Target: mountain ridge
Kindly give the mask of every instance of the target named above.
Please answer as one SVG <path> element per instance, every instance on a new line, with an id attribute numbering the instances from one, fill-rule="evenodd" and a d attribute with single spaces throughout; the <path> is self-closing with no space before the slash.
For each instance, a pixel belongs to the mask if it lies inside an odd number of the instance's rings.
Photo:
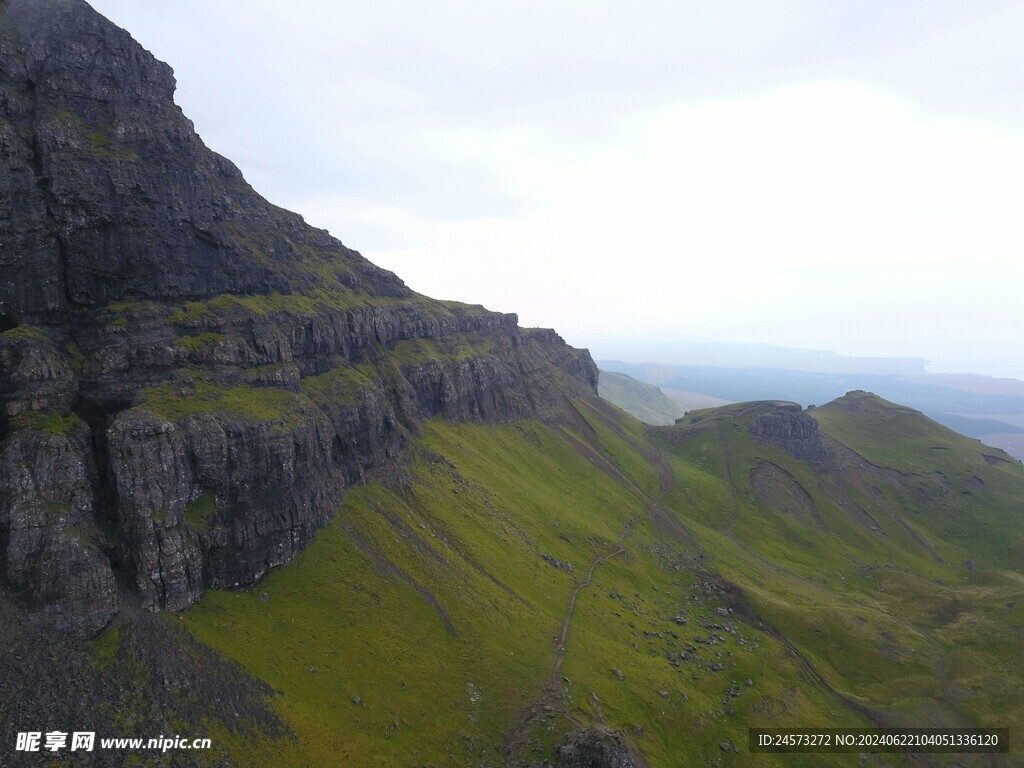
<path id="1" fill-rule="evenodd" d="M 753 359 L 744 367 L 736 360 L 733 367 L 693 363 L 699 358 L 690 358 L 687 364 L 632 364 L 613 361 L 598 361 L 603 370 L 616 370 L 659 386 L 668 394 L 676 390 L 697 392 L 731 401 L 741 401 L 777 397 L 796 400 L 805 405 L 830 401 L 851 390 L 866 389 L 892 400 L 912 406 L 948 427 L 1024 458 L 1020 447 L 1021 421 L 1024 410 L 1024 381 L 965 374 L 878 374 L 865 370 L 842 372 L 809 371 L 796 368 L 774 368 L 756 367 Z"/>
<path id="2" fill-rule="evenodd" d="M 2 9 L 3 144 L 6 169 L 0 195 L 11 214 L 0 226 L 8 278 L 0 288 L 0 437 L 4 437 L 3 475 L 12 479 L 0 500 L 7 580 L 14 592 L 62 624 L 95 634 L 117 610 L 116 581 L 127 583 L 148 606 L 180 610 L 198 599 L 205 586 L 235 586 L 253 581 L 290 558 L 325 524 L 349 487 L 379 473 L 399 471 L 396 462 L 425 418 L 504 420 L 549 414 L 568 396 L 596 390 L 597 370 L 587 353 L 569 348 L 552 330 L 520 330 L 516 316 L 418 296 L 392 274 L 254 193 L 233 164 L 206 148 L 173 101 L 173 72 L 80 0 L 10 0 Z M 59 455 L 65 467 L 60 477 L 49 471 Z"/>
<path id="3" fill-rule="evenodd" d="M 600 396 L 612 402 L 646 423 L 653 425 L 668 425 L 674 423 L 675 419 L 683 416 L 687 409 L 680 404 L 672 400 L 656 386 L 642 382 L 622 373 L 600 370 L 598 392 Z"/>

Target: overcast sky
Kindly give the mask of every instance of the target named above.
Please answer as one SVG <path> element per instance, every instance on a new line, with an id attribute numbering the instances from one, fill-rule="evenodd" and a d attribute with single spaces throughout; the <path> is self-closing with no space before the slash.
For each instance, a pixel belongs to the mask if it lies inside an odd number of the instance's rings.
<path id="1" fill-rule="evenodd" d="M 916 356 L 932 360 L 931 370 L 1024 376 L 1024 8 L 1015 0 L 700 1 L 498 0 L 363 2 L 251 0 L 93 0 L 92 4 L 175 69 L 178 101 L 208 145 L 237 163 L 258 192 L 332 233 L 424 294 L 518 312 L 523 325 L 555 327 L 569 342 L 600 354 L 632 339 L 706 338 L 832 349 L 842 354 Z"/>

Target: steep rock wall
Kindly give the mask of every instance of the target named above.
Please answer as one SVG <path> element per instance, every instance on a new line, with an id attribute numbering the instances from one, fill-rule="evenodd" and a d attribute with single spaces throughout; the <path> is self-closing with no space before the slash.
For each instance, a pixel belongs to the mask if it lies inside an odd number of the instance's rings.
<path id="1" fill-rule="evenodd" d="M 0 484 L 0 559 L 5 587 L 38 615 L 83 635 L 97 632 L 117 609 L 118 584 L 148 607 L 180 610 L 196 602 L 205 589 L 246 585 L 291 559 L 333 515 L 348 488 L 377 476 L 400 474 L 403 454 L 426 418 L 497 421 L 555 417 L 567 397 L 596 392 L 597 369 L 587 352 L 570 348 L 552 331 L 519 329 L 516 316 L 421 296 L 338 241 L 260 198 L 231 163 L 207 149 L 173 101 L 173 72 L 80 0 L 10 0 L 0 6 L 0 204 L 9 214 L 0 223 Z"/>

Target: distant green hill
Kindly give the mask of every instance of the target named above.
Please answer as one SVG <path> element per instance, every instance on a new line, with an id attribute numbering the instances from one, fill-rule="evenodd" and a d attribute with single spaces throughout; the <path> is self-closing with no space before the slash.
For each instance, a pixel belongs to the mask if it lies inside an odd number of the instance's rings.
<path id="1" fill-rule="evenodd" d="M 854 369 L 835 371 L 758 367 L 754 364 L 727 366 L 701 365 L 635 364 L 599 359 L 600 369 L 629 375 L 643 382 L 658 385 L 667 396 L 676 391 L 701 394 L 734 402 L 785 398 L 806 405 L 828 402 L 851 390 L 868 389 L 892 401 L 903 403 L 921 411 L 938 422 L 967 436 L 981 439 L 989 445 L 1002 447 L 1018 458 L 1024 458 L 1024 382 L 1013 379 L 997 379 L 969 374 L 885 373 Z"/>
<path id="2" fill-rule="evenodd" d="M 657 386 L 639 381 L 626 374 L 601 370 L 599 378 L 599 395 L 647 424 L 659 426 L 670 425 L 687 410 L 679 403 L 666 396 Z"/>

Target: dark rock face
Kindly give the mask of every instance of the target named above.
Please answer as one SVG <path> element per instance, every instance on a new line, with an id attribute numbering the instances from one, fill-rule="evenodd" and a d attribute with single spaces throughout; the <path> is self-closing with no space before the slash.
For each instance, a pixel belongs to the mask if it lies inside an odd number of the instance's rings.
<path id="1" fill-rule="evenodd" d="M 613 730 L 601 728 L 592 728 L 567 738 L 566 743 L 557 748 L 557 768 L 636 768 L 636 763 L 629 751 L 621 735 Z"/>
<path id="2" fill-rule="evenodd" d="M 4 577 L 9 588 L 29 603 L 40 607 L 59 628 L 83 634 L 92 634 L 102 628 L 115 610 L 115 584 L 110 565 L 94 541 L 101 536 L 96 525 L 90 479 L 93 472 L 88 444 L 88 429 L 83 425 L 64 435 L 51 434 L 41 430 L 20 430 L 5 441 L 0 448 L 0 525 L 3 531 Z"/>
<path id="3" fill-rule="evenodd" d="M 825 442 L 817 422 L 814 418 L 799 410 L 799 406 L 793 407 L 775 407 L 770 411 L 759 415 L 750 422 L 749 430 L 757 439 L 766 444 L 782 448 L 796 458 L 810 461 L 827 462 L 835 460 L 835 453 Z"/>
<path id="4" fill-rule="evenodd" d="M 288 736 L 290 732 L 274 710 L 274 691 L 191 636 L 176 620 L 131 609 L 123 611 L 116 628 L 104 637 L 102 656 L 91 643 L 72 643 L 16 606 L 0 592 L 0 630 L 4 651 L 0 656 L 0 676 L 5 694 L 0 699 L 0 721 L 13 732 L 35 730 L 40 722 L 82 723 L 99 733 L 146 732 L 157 724 L 174 723 L 174 727 L 199 733 L 214 724 L 251 738 Z M 237 764 L 215 737 L 212 750 L 203 750 L 203 758 L 193 756 L 195 751 L 182 751 L 143 761 L 176 768 Z M 123 768 L 137 760 L 122 750 L 103 750 L 98 746 L 91 752 L 77 750 L 73 764 L 82 768 Z M 8 759 L 3 765 L 42 766 L 50 762 L 47 752 L 25 753 L 13 763 Z"/>
<path id="5" fill-rule="evenodd" d="M 0 287 L 0 311 L 20 321 L 64 320 L 64 313 L 119 300 L 190 298 L 230 293 L 288 292 L 316 287 L 317 275 L 303 259 L 312 250 L 344 260 L 337 265 L 365 293 L 407 297 L 411 292 L 392 274 L 376 268 L 323 232 L 307 227 L 299 216 L 274 208 L 251 189 L 233 164 L 206 148 L 173 100 L 175 84 L 172 70 L 136 44 L 127 33 L 106 21 L 80 0 L 11 0 L 4 14 L 6 28 L 0 74 L 4 81 L 2 138 L 6 173 L 0 183 L 0 200 L 14 214 L 0 225 L 0 238 L 17 246 L 5 251 L 2 267 L 9 278 Z"/>
<path id="6" fill-rule="evenodd" d="M 422 297 L 330 236 L 258 197 L 231 163 L 207 149 L 173 101 L 173 72 L 80 0 L 13 0 L 0 4 L 0 400 L 0 563 L 6 587 L 22 604 L 80 634 L 95 634 L 117 609 L 115 584 L 118 580 L 150 608 L 183 609 L 197 600 L 205 588 L 247 585 L 295 555 L 343 502 L 347 487 L 396 471 L 424 419 L 496 421 L 557 415 L 566 398 L 596 392 L 597 369 L 587 352 L 568 347 L 553 331 L 520 329 L 516 316 Z"/>
<path id="7" fill-rule="evenodd" d="M 73 373 L 60 353 L 52 344 L 46 335 L 38 332 L 26 332 L 10 331 L 0 335 L 0 401 L 5 405 L 0 417 L 5 420 L 26 412 L 52 410 L 67 413 L 74 399 L 76 386 Z"/>

